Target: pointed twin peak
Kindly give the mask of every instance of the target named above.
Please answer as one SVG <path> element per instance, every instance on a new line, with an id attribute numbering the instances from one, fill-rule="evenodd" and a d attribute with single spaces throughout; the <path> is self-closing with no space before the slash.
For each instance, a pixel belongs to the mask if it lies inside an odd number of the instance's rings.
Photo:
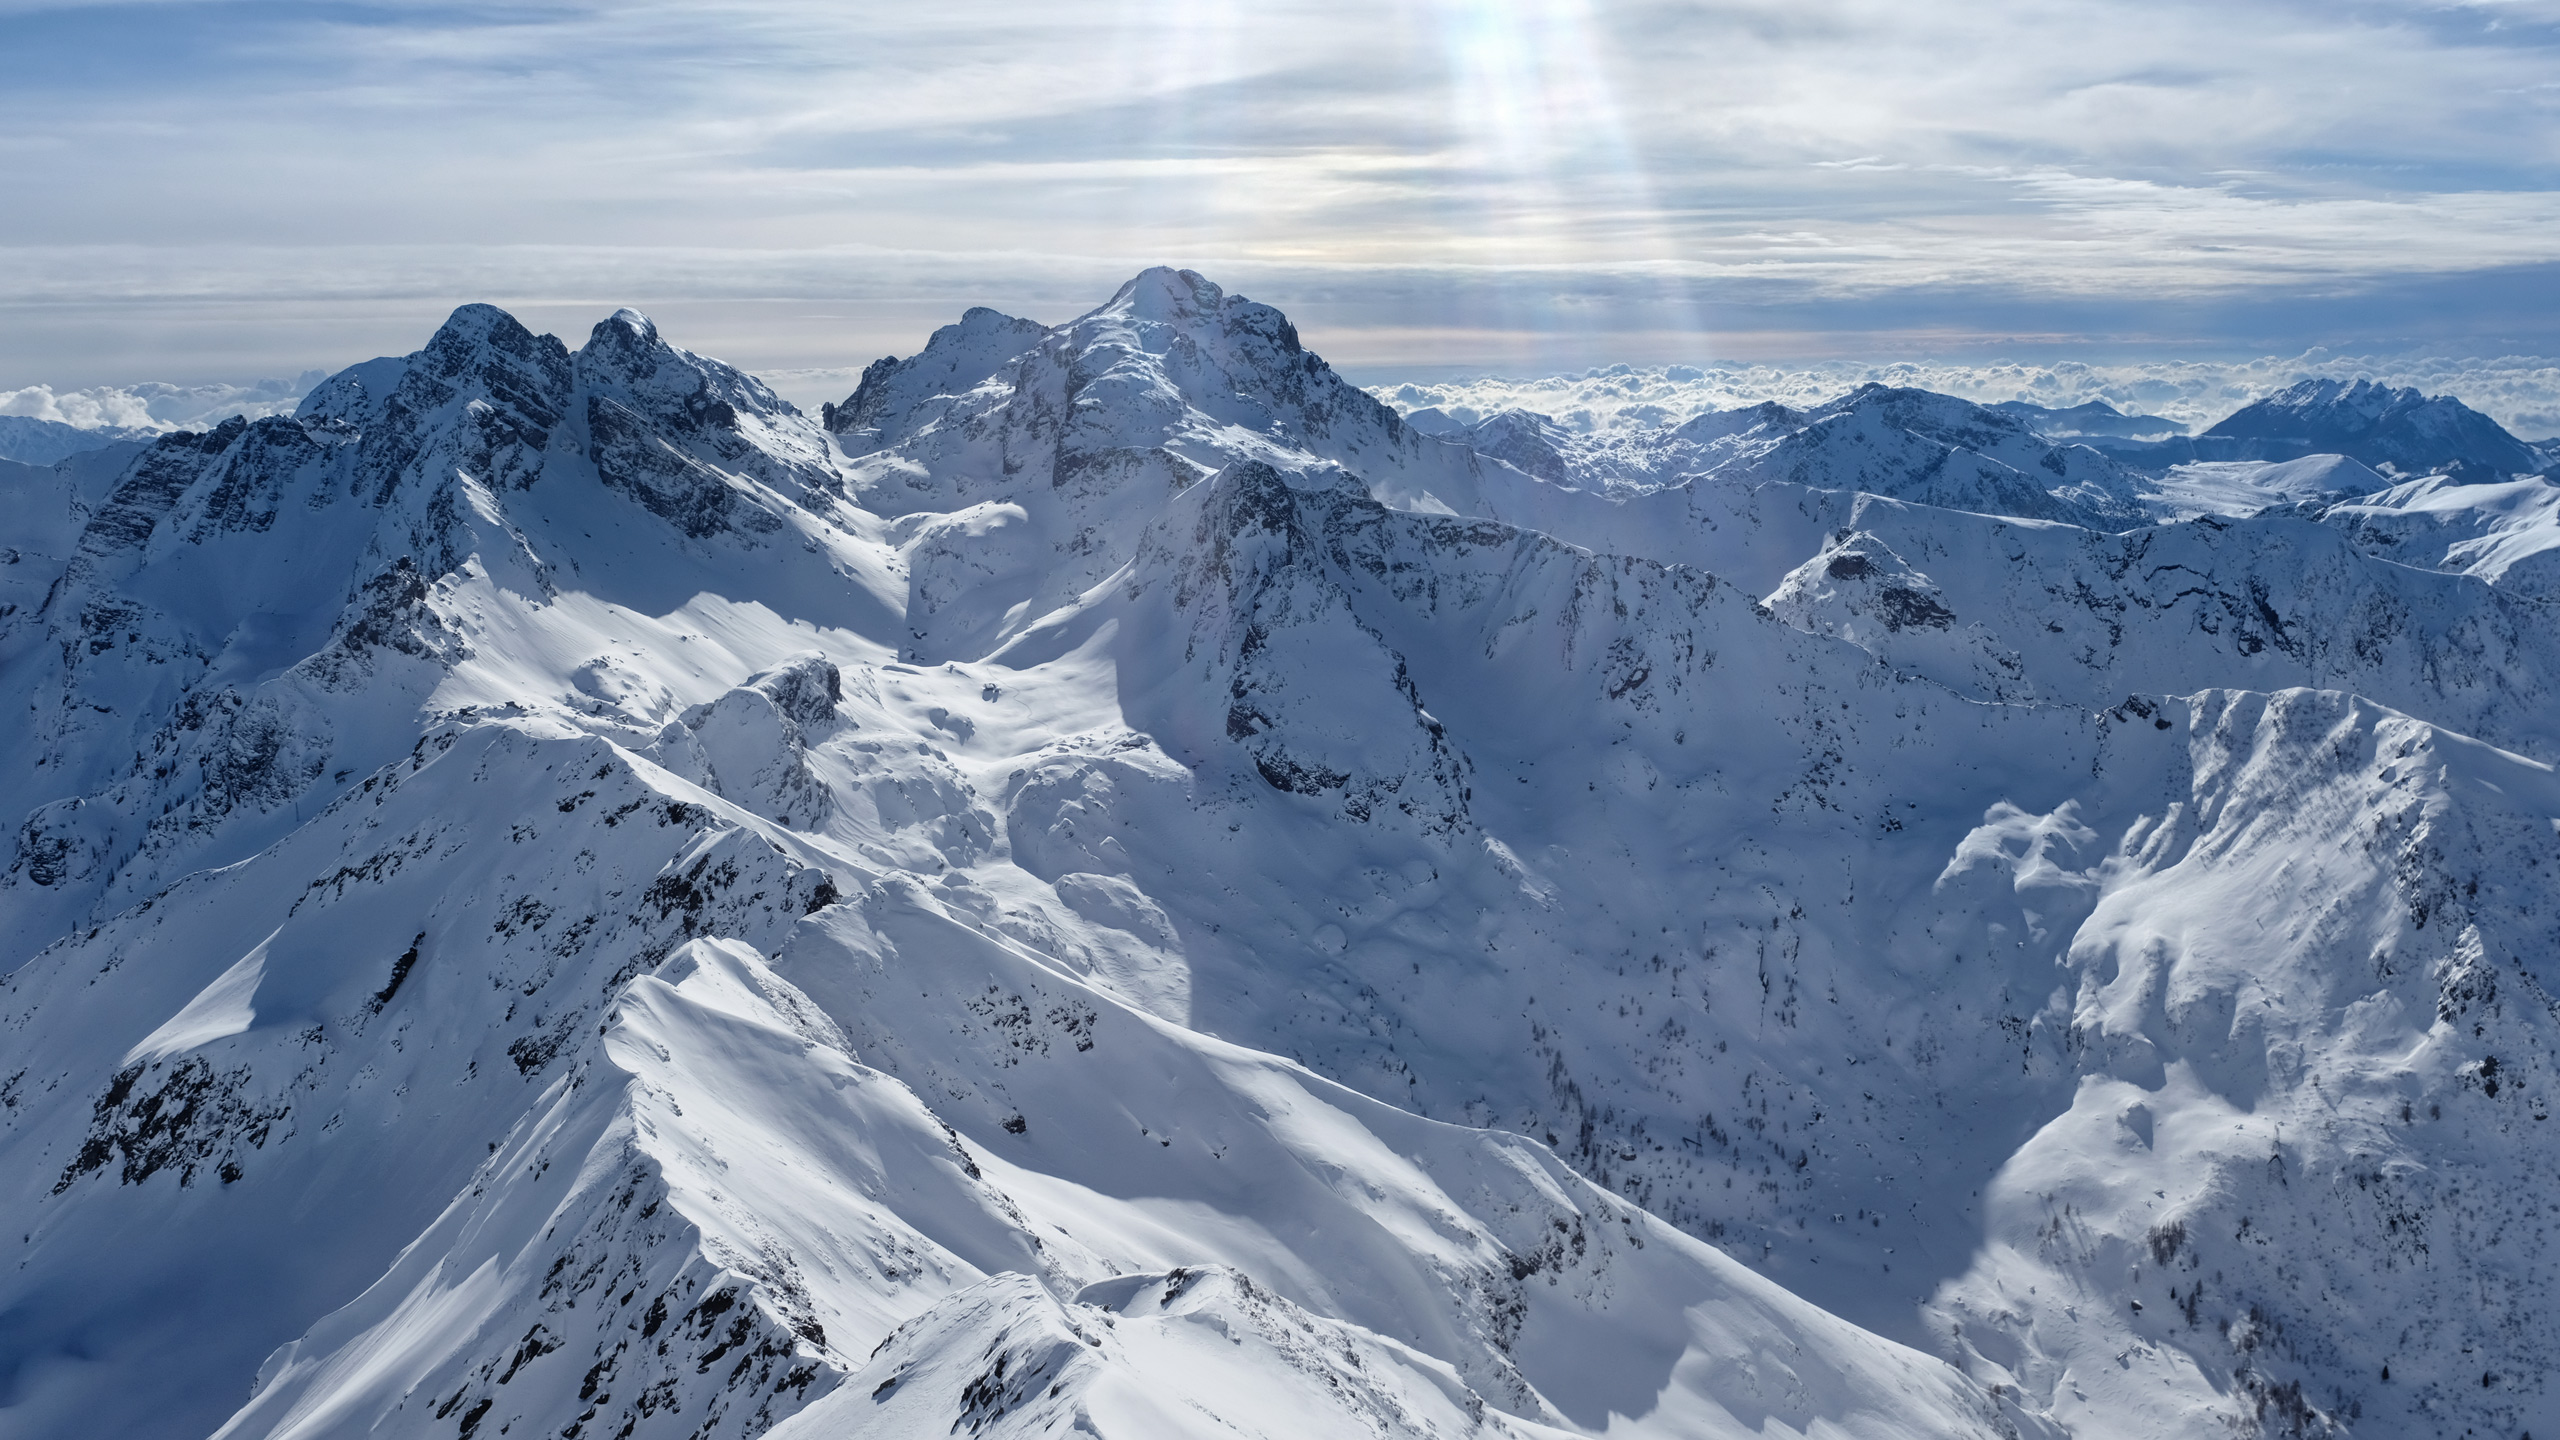
<path id="1" fill-rule="evenodd" d="M 556 335 L 535 334 L 506 310 L 484 302 L 459 305 L 415 357 L 432 374 L 447 379 L 495 362 L 549 371 L 557 367 L 563 375 L 573 353 Z M 673 353 L 647 315 L 625 306 L 591 328 L 588 345 L 579 355 L 616 354 L 635 360 Z"/>

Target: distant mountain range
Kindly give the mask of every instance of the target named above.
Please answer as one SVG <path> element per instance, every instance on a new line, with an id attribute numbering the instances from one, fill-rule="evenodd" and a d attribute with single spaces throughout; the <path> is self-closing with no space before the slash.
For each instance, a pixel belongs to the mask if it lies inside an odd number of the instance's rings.
<path id="1" fill-rule="evenodd" d="M 118 442 L 147 442 L 163 432 L 115 427 L 78 427 L 62 422 L 23 416 L 0 415 L 0 459 L 45 467 L 83 451 Z"/>
<path id="2" fill-rule="evenodd" d="M 2390 475 L 2446 474 L 2472 482 L 2547 471 L 2560 462 L 2560 455 L 2520 440 L 2490 418 L 2448 396 L 2427 397 L 2415 389 L 2310 378 L 2249 405 L 2193 437 L 2145 439 L 2092 438 L 2089 442 L 2128 464 L 2154 471 L 2185 462 L 2285 462 L 2320 454 L 2340 455 Z"/>
<path id="3" fill-rule="evenodd" d="M 2014 401 L 1985 406 L 1938 394 L 1869 385 L 1828 404 L 1800 411 L 1772 403 L 1699 415 L 1679 426 L 1582 431 L 1527 411 L 1506 411 L 1464 425 L 1435 410 L 1407 417 L 1420 429 L 1461 443 L 1558 486 L 1631 496 L 1697 479 L 1794 478 L 1956 508 L 2110 526 L 2136 519 L 2249 514 L 2273 507 L 2331 502 L 2388 489 L 2400 477 L 2437 475 L 2465 485 L 2550 473 L 2560 454 L 2522 440 L 2455 399 L 2372 385 L 2309 379 L 2243 409 L 2195 437 L 2161 417 L 2126 415 L 2101 401 L 2061 410 Z M 1871 415 L 1893 438 L 1826 428 L 1851 415 Z M 1953 470 L 1928 459 L 1942 451 L 1954 460 Z"/>
<path id="4" fill-rule="evenodd" d="M 2058 440 L 2097 437 L 2140 440 L 2163 440 L 2184 434 L 2187 426 L 2158 416 L 2124 413 L 2101 399 L 2065 408 L 2053 408 L 2015 400 L 1996 403 L 1987 408 L 2015 416 L 2047 439 Z"/>
<path id="5" fill-rule="evenodd" d="M 1543 416 L 1513 410 L 1436 433 L 1553 486 L 1625 498 L 1698 483 L 1720 486 L 1776 480 L 1851 488 L 1945 507 L 2100 525 L 2143 518 L 2135 498 L 2140 477 L 2091 449 L 2049 441 L 2017 414 L 1923 391 L 1868 384 L 1830 403 L 1799 411 L 1772 403 L 1702 414 L 1674 427 L 1652 431 L 1581 434 Z"/>

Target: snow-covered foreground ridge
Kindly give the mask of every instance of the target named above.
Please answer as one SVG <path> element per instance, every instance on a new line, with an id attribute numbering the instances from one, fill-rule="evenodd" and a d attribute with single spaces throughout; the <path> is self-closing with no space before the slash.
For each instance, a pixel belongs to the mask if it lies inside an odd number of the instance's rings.
<path id="1" fill-rule="evenodd" d="M 1953 400 L 1901 390 L 1693 428 L 1635 485 L 1420 434 L 1305 351 L 1285 319 L 1183 272 L 1148 271 L 1096 312 L 1054 329 L 975 310 L 815 421 L 620 311 L 575 351 L 474 305 L 414 355 L 351 368 L 284 416 L 160 439 L 106 475 L 66 463 L 7 519 L 0 669 L 29 710 L 0 740 L 15 834 L 0 896 L 0 1236 L 0 1434 L 15 1436 L 2183 1436 L 2557 1433 L 2552 1168 L 2560 652 L 2513 528 L 2550 510 L 2498 488 L 2496 521 L 2421 543 L 2472 500 L 2423 483 L 2372 496 L 2329 525 L 2289 513 L 2126 529 L 2141 497 L 2114 464 Z"/>

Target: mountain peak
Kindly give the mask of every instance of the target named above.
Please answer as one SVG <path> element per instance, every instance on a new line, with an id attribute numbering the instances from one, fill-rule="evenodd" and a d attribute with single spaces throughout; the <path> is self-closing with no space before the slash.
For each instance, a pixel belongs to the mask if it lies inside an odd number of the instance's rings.
<path id="1" fill-rule="evenodd" d="M 1195 271 L 1157 265 L 1144 270 L 1120 287 L 1102 311 L 1124 310 L 1142 319 L 1168 321 L 1217 310 L 1227 298 L 1223 289 Z"/>
<path id="2" fill-rule="evenodd" d="M 1962 424 L 2004 431 L 2025 429 L 2016 419 L 1959 397 L 1913 387 L 1891 385 L 1870 381 L 1842 396 L 1805 412 L 1814 420 L 1866 410 L 1885 410 L 1900 424 Z"/>
<path id="3" fill-rule="evenodd" d="M 471 302 L 456 307 L 424 348 L 429 353 L 449 353 L 469 348 L 492 347 L 512 352 L 537 344 L 541 339 L 549 339 L 554 346 L 561 344 L 554 337 L 537 337 L 510 313 L 495 305 L 482 302 Z"/>
<path id="4" fill-rule="evenodd" d="M 1049 335 L 1049 327 L 983 306 L 970 307 L 957 322 L 937 328 L 920 351 L 909 357 L 885 356 L 866 367 L 853 393 L 841 404 L 825 404 L 821 413 L 822 428 L 842 436 L 869 431 L 868 444 L 895 443 L 921 405 L 965 393 Z"/>
<path id="5" fill-rule="evenodd" d="M 2186 425 L 2159 416 L 2126 412 L 2104 399 L 2093 399 L 2062 408 L 2024 400 L 2000 401 L 1986 408 L 2018 419 L 2047 440 L 2058 441 L 2088 436 L 2156 440 L 2185 434 Z"/>
<path id="6" fill-rule="evenodd" d="M 601 332 L 608 326 L 619 326 L 648 341 L 654 342 L 658 340 L 658 333 L 653 321 L 642 312 L 630 307 L 622 307 L 614 311 L 611 316 L 596 327 L 596 332 Z"/>
<path id="7" fill-rule="evenodd" d="M 2541 470 L 2541 457 L 2496 422 L 2451 396 L 2427 396 L 2415 388 L 2385 386 L 2361 377 L 2350 383 L 2328 378 L 2305 378 L 2240 410 L 2206 430 L 2204 436 L 2249 442 L 2257 452 L 2233 458 L 2280 460 L 2313 453 L 2338 453 L 2370 465 L 2413 474 L 2441 470 L 2478 480 Z"/>
<path id="8" fill-rule="evenodd" d="M 2379 422 L 2396 410 L 2426 405 L 2430 400 L 2414 387 L 2390 387 L 2360 376 L 2351 383 L 2329 378 L 2304 378 L 2221 421 L 2206 433 L 2237 434 L 2257 433 L 2278 416 L 2306 417 L 2316 415 L 2335 421 L 2362 421 L 2369 426 Z M 2448 404 L 2459 404 L 2448 397 L 2435 397 Z"/>
<path id="9" fill-rule="evenodd" d="M 627 307 L 618 309 L 591 329 L 587 344 L 579 353 L 581 363 L 590 366 L 607 359 L 621 367 L 646 373 L 655 369 L 661 357 L 671 357 L 676 353 L 645 314 Z"/>
<path id="10" fill-rule="evenodd" d="M 460 305 L 410 363 L 411 378 L 450 383 L 467 375 L 492 388 L 501 398 L 547 416 L 555 394 L 565 392 L 570 382 L 570 351 L 556 336 L 534 334 L 507 312 L 487 303 Z M 416 397 L 426 407 L 450 400 L 442 385 L 430 385 Z"/>
<path id="11" fill-rule="evenodd" d="M 1166 352 L 1168 334 L 1186 335 L 1195 345 L 1225 357 L 1221 366 L 1242 365 L 1261 377 L 1240 387 L 1245 393 L 1297 387 L 1288 374 L 1310 365 L 1323 370 L 1322 362 L 1306 353 L 1294 326 L 1279 309 L 1227 291 L 1196 272 L 1160 266 L 1142 272 L 1120 288 L 1109 302 L 1059 328 L 1082 350 L 1097 352 L 1116 349 L 1160 355 Z M 1217 402 L 1223 403 L 1229 392 L 1222 390 Z"/>
<path id="12" fill-rule="evenodd" d="M 117 426 L 85 428 L 58 421 L 23 415 L 0 415 L 0 459 L 31 465 L 50 466 L 73 455 L 118 443 L 151 441 L 157 432 L 145 429 Z"/>
<path id="13" fill-rule="evenodd" d="M 942 327 L 972 334 L 1015 329 L 1026 326 L 1046 330 L 1035 322 L 1010 315 L 987 306 L 973 306 L 965 310 L 960 321 L 954 327 Z"/>

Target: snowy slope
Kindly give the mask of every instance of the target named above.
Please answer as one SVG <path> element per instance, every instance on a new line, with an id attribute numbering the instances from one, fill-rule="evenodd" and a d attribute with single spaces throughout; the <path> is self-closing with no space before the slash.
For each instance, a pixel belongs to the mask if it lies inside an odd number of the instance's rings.
<path id="1" fill-rule="evenodd" d="M 32 633 L 30 621 L 70 558 L 85 524 L 141 446 L 121 441 L 39 467 L 0 459 L 0 655 Z"/>
<path id="2" fill-rule="evenodd" d="M 2550 769 L 2337 694 L 2209 692 L 2192 702 L 2194 797 L 2079 875 L 2095 903 L 2070 945 L 2074 1034 L 2086 1057 L 2078 1091 L 1985 1188 L 1991 1243 L 1931 1309 L 1980 1379 L 2013 1376 L 2077 1433 L 2169 1436 L 2199 1433 L 2232 1412 L 2274 1435 L 2516 1433 L 2548 1428 L 2552 1208 L 2520 1177 L 2544 1167 L 2553 1084 L 2554 895 L 2548 881 L 2556 790 Z"/>
<path id="3" fill-rule="evenodd" d="M 1715 416 L 1685 437 L 1718 468 L 1657 484 L 1545 472 L 1524 426 L 1510 455 L 1423 436 L 1307 354 L 1283 317 L 1183 272 L 1151 271 L 1064 327 L 974 312 L 813 420 L 620 311 L 575 349 L 468 306 L 417 354 L 355 366 L 280 418 L 159 440 L 80 508 L 63 507 L 0 662 L 32 707 L 1 766 L 17 814 L 0 997 L 0 1202 L 24 1238 L 0 1285 L 0 1427 L 27 1436 L 1050 1434 L 2174 1435 L 2549 1428 L 2546 1212 L 2483 1200 L 2531 1191 L 2554 1052 L 2550 641 L 2508 587 L 2374 559 L 2341 527 L 2282 517 L 2093 531 L 2133 494 L 2125 473 L 1944 397 L 1868 389 L 1810 414 Z"/>
<path id="4" fill-rule="evenodd" d="M 2172 466 L 2143 488 L 2142 501 L 2161 519 L 2190 519 L 2207 514 L 2242 518 L 2278 506 L 2310 504 L 2368 495 L 2390 487 L 2389 479 L 2344 455 L 2317 454 L 2286 461 L 2197 461 Z"/>
<path id="5" fill-rule="evenodd" d="M 2546 478 L 2525 477 L 2496 483 L 2463 484 L 2447 476 L 2432 476 L 2373 491 L 2350 503 L 2326 507 L 2320 519 L 2341 529 L 2362 549 L 2406 564 L 2476 576 L 2506 593 L 2540 599 L 2553 597 L 2560 568 L 2560 485 Z"/>

